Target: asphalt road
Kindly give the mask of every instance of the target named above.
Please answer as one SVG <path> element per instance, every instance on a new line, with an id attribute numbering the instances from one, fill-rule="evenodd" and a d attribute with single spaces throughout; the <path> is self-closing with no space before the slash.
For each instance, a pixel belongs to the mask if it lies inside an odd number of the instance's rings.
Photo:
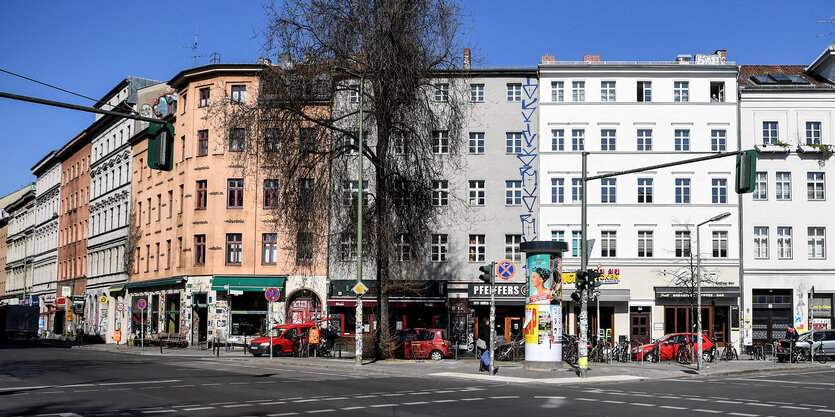
<path id="1" fill-rule="evenodd" d="M 835 369 L 826 365 L 814 371 L 596 384 L 548 386 L 533 384 L 506 384 L 487 381 L 471 381 L 434 376 L 418 377 L 393 376 L 358 370 L 341 370 L 301 367 L 225 358 L 184 358 L 135 355 L 77 349 L 10 346 L 0 346 L 0 415 L 114 416 L 192 415 L 207 416 L 249 415 L 266 416 L 320 415 L 325 416 L 532 416 L 555 415 L 578 416 L 683 416 L 728 415 L 747 417 L 772 416 L 835 416 Z"/>

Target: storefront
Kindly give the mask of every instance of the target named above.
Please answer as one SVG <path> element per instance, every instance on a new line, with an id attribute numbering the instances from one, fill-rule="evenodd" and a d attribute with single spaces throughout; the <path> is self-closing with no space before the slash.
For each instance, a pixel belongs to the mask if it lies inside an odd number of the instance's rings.
<path id="1" fill-rule="evenodd" d="M 265 291 L 269 288 L 278 288 L 281 298 L 274 304 L 279 304 L 283 305 L 287 298 L 285 292 L 286 277 L 243 277 L 217 276 L 212 279 L 211 289 L 215 294 L 215 301 L 212 314 L 214 327 L 212 334 L 223 339 L 231 329 L 230 340 L 245 340 L 257 335 L 264 334 L 270 326 L 268 322 L 268 303 L 265 297 Z M 281 322 L 277 314 L 273 318 L 273 322 Z"/>
<path id="2" fill-rule="evenodd" d="M 496 283 L 494 287 L 495 313 L 495 335 L 498 340 L 508 342 L 522 339 L 525 311 L 525 283 L 512 283 L 508 284 Z M 491 292 L 490 294 L 490 285 L 472 283 L 467 286 L 467 293 L 469 305 L 469 309 L 472 313 L 474 323 L 472 336 L 474 340 L 489 340 L 489 319 Z"/>
<path id="3" fill-rule="evenodd" d="M 701 304 L 702 328 L 706 335 L 720 343 L 732 340 L 733 332 L 738 330 L 738 314 L 739 298 L 741 294 L 739 287 L 702 287 L 701 292 Z M 656 305 L 663 308 L 663 328 L 665 334 L 683 332 L 695 332 L 697 321 L 697 313 L 695 293 L 691 289 L 680 287 L 655 287 Z"/>
<path id="4" fill-rule="evenodd" d="M 185 290 L 185 278 L 167 278 L 163 279 L 129 283 L 124 286 L 126 305 L 122 307 L 129 312 L 128 328 L 122 334 L 122 338 L 138 343 L 142 336 L 147 339 L 157 337 L 161 333 L 167 333 L 180 334 L 183 311 L 186 307 L 183 302 Z"/>

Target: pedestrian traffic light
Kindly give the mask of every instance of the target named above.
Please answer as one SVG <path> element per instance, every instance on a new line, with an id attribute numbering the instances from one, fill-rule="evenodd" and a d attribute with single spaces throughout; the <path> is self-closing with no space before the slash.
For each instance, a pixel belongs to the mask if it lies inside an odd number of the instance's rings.
<path id="1" fill-rule="evenodd" d="M 756 150 L 746 150 L 737 156 L 736 163 L 735 188 L 737 194 L 749 193 L 753 192 L 755 188 L 756 172 Z"/>
<path id="2" fill-rule="evenodd" d="M 148 141 L 148 166 L 152 169 L 167 171 L 171 170 L 173 166 L 173 148 L 174 126 L 169 123 L 156 124 L 158 123 L 150 123 L 148 130 L 150 137 Z"/>
<path id="3" fill-rule="evenodd" d="M 593 291 L 601 285 L 598 279 L 601 275 L 598 271 L 591 269 L 587 270 L 588 287 L 589 291 Z"/>
<path id="4" fill-rule="evenodd" d="M 577 290 L 581 290 L 586 289 L 588 285 L 587 276 L 587 271 L 583 271 L 579 270 L 575 272 L 576 276 L 576 282 L 575 286 Z"/>
<path id="5" fill-rule="evenodd" d="M 576 302 L 580 302 L 581 300 L 581 296 L 580 292 L 576 291 L 573 291 L 571 295 L 571 299 Z"/>
<path id="6" fill-rule="evenodd" d="M 494 281 L 494 275 L 493 271 L 494 269 L 492 264 L 488 264 L 479 267 L 479 271 L 482 273 L 479 275 L 479 279 L 485 282 L 485 283 L 493 285 Z"/>

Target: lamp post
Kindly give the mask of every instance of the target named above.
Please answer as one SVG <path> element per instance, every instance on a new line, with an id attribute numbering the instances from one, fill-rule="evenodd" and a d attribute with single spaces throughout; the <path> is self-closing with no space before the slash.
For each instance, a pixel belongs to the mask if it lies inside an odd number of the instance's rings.
<path id="1" fill-rule="evenodd" d="M 698 342 L 697 357 L 697 370 L 703 370 L 703 349 L 702 326 L 701 303 L 701 283 L 700 252 L 700 226 L 723 219 L 731 215 L 730 211 L 715 216 L 697 225 L 697 274 L 697 292 L 696 296 L 697 300 L 697 338 Z"/>

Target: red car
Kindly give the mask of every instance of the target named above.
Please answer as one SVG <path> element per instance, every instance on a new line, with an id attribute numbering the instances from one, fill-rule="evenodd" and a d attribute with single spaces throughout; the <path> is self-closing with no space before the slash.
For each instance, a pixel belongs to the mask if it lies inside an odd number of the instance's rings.
<path id="1" fill-rule="evenodd" d="M 644 360 L 648 361 L 667 360 L 674 360 L 680 344 L 686 340 L 690 343 L 694 353 L 698 348 L 698 341 L 696 333 L 673 333 L 662 337 L 652 344 L 648 344 L 632 348 L 632 354 L 633 360 L 639 361 Z M 703 341 L 703 352 L 710 352 L 714 344 L 707 336 L 702 335 Z M 655 350 L 657 344 L 660 358 L 655 357 Z M 704 354 L 709 356 L 709 353 Z"/>
<path id="2" fill-rule="evenodd" d="M 414 329 L 408 329 L 395 336 L 392 344 L 394 353 L 402 350 L 404 358 L 428 358 L 434 360 L 440 360 L 452 355 L 450 350 L 451 342 L 445 338 L 445 330 L 437 329 L 416 328 Z"/>
<path id="3" fill-rule="evenodd" d="M 273 335 L 273 356 L 280 356 L 283 354 L 293 354 L 294 340 L 298 340 L 301 337 L 306 338 L 310 329 L 318 325 L 313 322 L 306 322 L 304 323 L 299 323 L 278 325 L 274 327 L 264 336 L 251 340 L 249 348 L 250 352 L 256 357 L 270 354 L 270 336 Z"/>

